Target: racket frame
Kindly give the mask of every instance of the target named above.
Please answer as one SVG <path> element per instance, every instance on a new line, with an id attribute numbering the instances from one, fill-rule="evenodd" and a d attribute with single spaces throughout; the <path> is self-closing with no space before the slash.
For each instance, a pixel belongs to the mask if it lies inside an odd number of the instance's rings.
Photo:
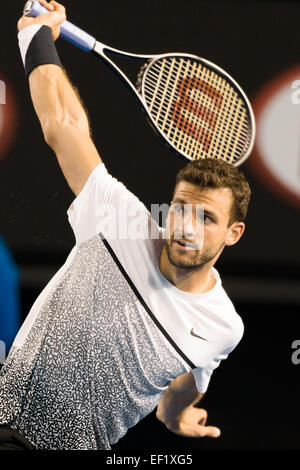
<path id="1" fill-rule="evenodd" d="M 64 21 L 61 26 L 61 36 L 68 41 L 85 51 L 91 53 L 104 62 L 110 67 L 112 71 L 116 72 L 123 82 L 129 89 L 137 99 L 141 109 L 147 114 L 147 119 L 154 131 L 162 138 L 163 142 L 179 156 L 185 159 L 194 160 L 182 150 L 177 149 L 167 136 L 162 132 L 152 116 L 147 104 L 145 97 L 145 82 L 147 74 L 155 62 L 161 59 L 171 58 L 184 58 L 193 61 L 197 61 L 210 69 L 215 71 L 231 84 L 242 98 L 246 105 L 251 126 L 251 135 L 247 150 L 244 155 L 232 164 L 239 167 L 249 156 L 253 148 L 255 137 L 255 117 L 250 103 L 245 93 L 234 79 L 223 69 L 211 62 L 195 55 L 184 53 L 169 53 L 149 55 L 126 52 L 106 45 L 98 41 L 87 33 L 68 21 Z M 138 77 L 141 83 L 141 94 L 137 88 L 119 67 L 105 52 L 106 51 L 118 57 L 148 61 L 140 70 Z M 26 16 L 38 16 L 43 13 L 48 13 L 49 11 L 40 5 L 37 0 L 28 0 L 22 13 Z"/>
<path id="2" fill-rule="evenodd" d="M 250 103 L 245 93 L 238 84 L 228 73 L 218 66 L 211 62 L 205 59 L 199 57 L 195 55 L 182 53 L 168 53 L 166 54 L 162 54 L 153 58 L 153 59 L 148 65 L 144 72 L 142 82 L 142 98 L 145 102 L 144 96 L 145 92 L 145 85 L 146 75 L 148 70 L 158 59 L 170 57 L 185 58 L 199 62 L 210 69 L 215 71 L 229 81 L 231 85 L 235 88 L 242 97 L 247 106 L 249 115 L 249 119 L 251 124 L 251 136 L 246 153 L 240 158 L 235 162 L 233 162 L 234 166 L 238 166 L 242 164 L 249 156 L 253 148 L 255 137 L 255 120 L 253 111 Z M 149 112 L 147 104 L 146 105 L 146 109 L 151 120 L 155 127 L 172 148 L 178 153 L 189 160 L 194 160 L 181 150 L 179 151 L 165 135 L 161 131 Z"/>
<path id="3" fill-rule="evenodd" d="M 253 147 L 255 138 L 255 117 L 250 103 L 245 93 L 235 80 L 225 71 L 221 68 L 208 60 L 195 55 L 184 53 L 169 53 L 150 55 L 144 55 L 131 53 L 110 47 L 98 41 L 96 41 L 93 51 L 91 51 L 95 56 L 103 60 L 113 71 L 117 73 L 124 83 L 134 95 L 138 99 L 141 109 L 147 113 L 148 120 L 153 129 L 176 154 L 185 159 L 192 160 L 184 151 L 178 150 L 166 135 L 162 132 L 152 116 L 145 99 L 145 82 L 148 71 L 157 60 L 168 58 L 182 58 L 198 62 L 215 71 L 226 79 L 236 90 L 242 97 L 247 106 L 251 125 L 251 136 L 247 151 L 240 159 L 233 163 L 236 167 L 240 165 L 249 157 Z M 142 74 L 141 87 L 142 92 L 140 94 L 137 88 L 113 60 L 105 54 L 105 50 L 119 57 L 143 60 L 149 60 Z"/>

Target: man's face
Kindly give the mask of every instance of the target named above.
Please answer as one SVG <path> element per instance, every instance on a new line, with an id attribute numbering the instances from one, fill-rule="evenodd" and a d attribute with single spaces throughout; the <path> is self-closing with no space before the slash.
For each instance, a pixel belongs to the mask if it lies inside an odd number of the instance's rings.
<path id="1" fill-rule="evenodd" d="M 166 222 L 166 236 L 165 245 L 168 258 L 170 263 L 174 266 L 186 269 L 194 269 L 208 263 L 221 253 L 225 245 L 226 236 L 230 230 L 227 226 L 230 218 L 230 212 L 233 200 L 233 196 L 230 188 L 208 189 L 201 189 L 190 183 L 182 181 L 176 186 L 174 195 Z"/>

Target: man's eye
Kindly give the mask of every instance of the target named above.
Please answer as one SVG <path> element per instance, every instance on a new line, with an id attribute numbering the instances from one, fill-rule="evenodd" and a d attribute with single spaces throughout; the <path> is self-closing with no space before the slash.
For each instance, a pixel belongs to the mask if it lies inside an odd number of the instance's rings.
<path id="1" fill-rule="evenodd" d="M 205 214 L 204 215 L 204 221 L 206 222 L 210 222 L 208 223 L 214 222 L 214 219 L 213 219 L 209 216 Z"/>
<path id="2" fill-rule="evenodd" d="M 213 222 L 213 219 L 202 211 L 199 211 L 197 214 L 198 219 L 202 220 L 200 221 L 209 222 Z"/>
<path id="3" fill-rule="evenodd" d="M 173 210 L 178 213 L 182 213 L 183 212 L 183 208 L 180 204 L 176 204 L 173 206 Z"/>

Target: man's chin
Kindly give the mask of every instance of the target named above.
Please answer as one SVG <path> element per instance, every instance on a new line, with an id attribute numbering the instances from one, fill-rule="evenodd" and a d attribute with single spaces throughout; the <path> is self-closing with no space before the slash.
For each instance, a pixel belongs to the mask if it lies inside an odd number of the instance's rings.
<path id="1" fill-rule="evenodd" d="M 175 267 L 181 269 L 189 271 L 193 270 L 198 269 L 204 265 L 201 264 L 194 264 L 190 262 L 185 262 L 187 263 L 182 262 L 182 260 L 173 260 L 169 258 L 169 261 L 171 265 Z"/>
<path id="2" fill-rule="evenodd" d="M 198 263 L 195 264 L 195 260 L 189 259 L 188 260 L 186 255 L 191 252 L 182 253 L 181 256 L 179 256 L 167 251 L 168 260 L 172 266 L 183 269 L 188 270 L 199 268 L 203 265 Z"/>

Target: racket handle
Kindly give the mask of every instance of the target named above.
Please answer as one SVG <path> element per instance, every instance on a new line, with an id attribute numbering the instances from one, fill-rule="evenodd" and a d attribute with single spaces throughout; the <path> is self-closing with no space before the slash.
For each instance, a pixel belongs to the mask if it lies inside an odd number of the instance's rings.
<path id="1" fill-rule="evenodd" d="M 96 40 L 91 36 L 87 33 L 68 21 L 64 21 L 60 26 L 60 36 L 79 48 L 86 52 L 89 52 L 93 50 L 95 45 Z M 38 0 L 29 0 L 25 5 L 23 14 L 25 16 L 36 17 L 40 15 L 45 13 L 49 13 L 49 10 L 41 6 Z"/>

